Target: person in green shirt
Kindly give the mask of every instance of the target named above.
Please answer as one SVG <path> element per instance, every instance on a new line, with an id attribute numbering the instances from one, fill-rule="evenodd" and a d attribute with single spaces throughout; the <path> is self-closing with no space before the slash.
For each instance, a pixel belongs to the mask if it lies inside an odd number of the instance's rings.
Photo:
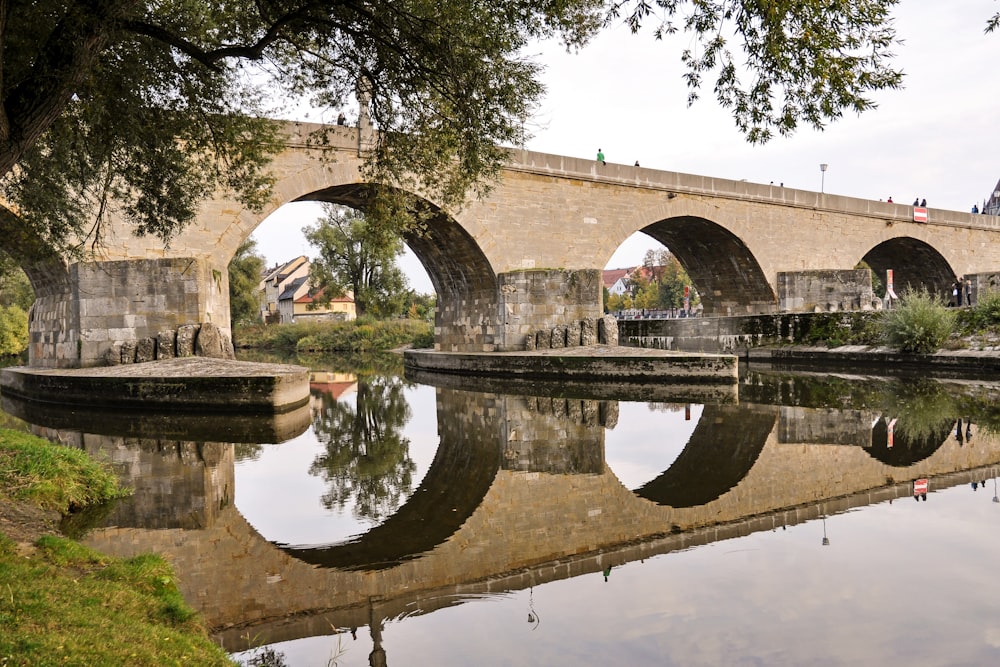
<path id="1" fill-rule="evenodd" d="M 597 161 L 601 162 L 602 164 L 606 164 L 605 159 L 605 157 L 601 149 L 599 147 L 597 155 Z"/>

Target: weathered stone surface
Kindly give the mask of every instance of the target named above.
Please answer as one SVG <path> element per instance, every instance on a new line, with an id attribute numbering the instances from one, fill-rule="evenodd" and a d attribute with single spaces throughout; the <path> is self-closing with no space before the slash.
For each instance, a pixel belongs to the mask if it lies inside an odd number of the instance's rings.
<path id="1" fill-rule="evenodd" d="M 593 346 L 597 344 L 597 338 L 596 325 L 594 321 L 588 319 L 580 321 L 581 333 L 581 346 Z"/>
<path id="2" fill-rule="evenodd" d="M 195 339 L 195 354 L 198 356 L 220 359 L 228 359 L 225 342 L 226 337 L 218 327 L 212 323 L 206 322 L 201 324 L 199 332 Z"/>
<path id="3" fill-rule="evenodd" d="M 170 359 L 176 357 L 176 348 L 177 332 L 174 330 L 166 330 L 158 332 L 157 337 L 157 359 Z"/>
<path id="4" fill-rule="evenodd" d="M 566 345 L 566 336 L 565 327 L 558 325 L 551 329 L 551 334 L 550 347 L 553 349 L 564 348 Z"/>
<path id="5" fill-rule="evenodd" d="M 136 341 L 123 341 L 121 345 L 121 364 L 130 364 L 135 362 L 136 351 L 137 345 Z"/>
<path id="6" fill-rule="evenodd" d="M 187 357 L 195 355 L 195 342 L 200 326 L 188 324 L 179 326 L 176 335 L 176 353 L 177 357 Z"/>
<path id="7" fill-rule="evenodd" d="M 581 345 L 581 323 L 578 321 L 573 321 L 566 326 L 566 347 L 575 347 Z"/>
<path id="8" fill-rule="evenodd" d="M 536 338 L 535 334 L 531 333 L 525 337 L 525 351 L 532 351 L 536 349 Z"/>
<path id="9" fill-rule="evenodd" d="M 138 363 L 150 362 L 155 360 L 156 344 L 155 340 L 149 336 L 136 341 L 135 361 Z"/>
<path id="10" fill-rule="evenodd" d="M 234 346 L 231 337 L 223 335 L 223 345 L 225 357 L 224 358 L 233 360 L 236 358 Z"/>
<path id="11" fill-rule="evenodd" d="M 122 343 L 119 341 L 114 341 L 105 354 L 105 365 L 112 366 L 116 366 L 122 364 Z"/>
<path id="12" fill-rule="evenodd" d="M 68 405 L 114 406 L 147 409 L 153 406 L 187 410 L 193 409 L 263 415 L 271 412 L 309 406 L 309 369 L 305 367 L 192 357 L 146 363 L 61 370 L 55 373 L 48 369 L 2 369 L 0 380 L 5 392 L 33 400 L 58 395 L 61 403 Z M 137 445 L 153 452 L 167 447 L 181 458 L 186 457 L 186 441 L 140 440 Z M 308 422 L 308 411 L 304 424 L 297 415 L 290 420 L 305 427 Z"/>
<path id="13" fill-rule="evenodd" d="M 536 349 L 542 350 L 551 348 L 551 331 L 547 330 L 541 330 L 536 333 Z"/>
<path id="14" fill-rule="evenodd" d="M 600 343 L 611 346 L 618 346 L 618 334 L 617 319 L 610 315 L 604 315 L 598 322 L 598 339 Z"/>

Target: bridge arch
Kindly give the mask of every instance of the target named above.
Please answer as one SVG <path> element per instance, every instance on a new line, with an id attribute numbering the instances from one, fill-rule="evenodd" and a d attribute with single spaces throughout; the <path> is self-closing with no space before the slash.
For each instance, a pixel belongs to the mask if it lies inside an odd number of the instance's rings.
<path id="1" fill-rule="evenodd" d="M 491 341 L 495 334 L 493 326 L 498 316 L 499 280 L 482 248 L 468 231 L 451 215 L 434 202 L 415 195 L 427 216 L 420 229 L 409 229 L 404 232 L 403 240 L 424 267 L 437 295 L 435 318 L 436 342 L 449 341 L 453 344 L 482 344 Z M 347 206 L 364 212 L 370 204 L 369 184 L 357 181 L 358 173 L 338 164 L 336 169 L 316 169 L 324 172 L 306 178 L 300 173 L 275 185 L 276 201 L 283 203 L 314 201 Z M 266 215 L 249 219 L 239 240 L 240 244 L 265 220 Z"/>
<path id="2" fill-rule="evenodd" d="M 870 249 L 861 259 L 884 281 L 887 270 L 892 269 L 894 274 L 894 288 L 897 294 L 907 290 L 925 288 L 932 294 L 939 296 L 947 301 L 951 294 L 950 288 L 956 277 L 955 272 L 940 252 L 926 242 L 910 237 L 897 237 L 882 242 Z"/>
<path id="3" fill-rule="evenodd" d="M 428 208 L 430 215 L 423 230 L 407 230 L 403 235 L 403 240 L 425 268 L 436 292 L 441 298 L 448 299 L 491 298 L 497 291 L 497 278 L 487 258 L 473 237 L 450 215 L 432 202 L 422 199 L 422 204 Z M 352 183 L 330 186 L 298 197 L 293 201 L 313 201 L 343 205 L 363 211 L 367 208 L 368 198 L 365 193 L 366 185 Z"/>
<path id="4" fill-rule="evenodd" d="M 702 300 L 705 316 L 720 316 L 767 312 L 772 312 L 777 306 L 776 296 L 760 265 L 745 242 L 731 231 L 719 224 L 699 216 L 685 215 L 661 220 L 639 230 L 665 245 L 678 260 L 690 277 Z"/>

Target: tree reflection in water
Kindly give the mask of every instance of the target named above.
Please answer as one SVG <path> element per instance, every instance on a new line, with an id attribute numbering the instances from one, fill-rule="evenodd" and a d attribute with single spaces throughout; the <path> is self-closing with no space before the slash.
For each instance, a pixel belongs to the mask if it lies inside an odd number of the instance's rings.
<path id="1" fill-rule="evenodd" d="M 309 473 L 320 477 L 329 484 L 329 490 L 320 498 L 325 508 L 342 509 L 353 500 L 355 518 L 377 522 L 392 514 L 411 491 L 416 464 L 409 454 L 410 441 L 400 434 L 411 415 L 403 390 L 403 381 L 398 378 L 382 376 L 370 376 L 358 378 L 355 405 L 351 406 L 347 401 L 339 401 L 328 394 L 321 394 L 321 406 L 313 416 L 314 434 L 325 450 L 310 466 Z"/>

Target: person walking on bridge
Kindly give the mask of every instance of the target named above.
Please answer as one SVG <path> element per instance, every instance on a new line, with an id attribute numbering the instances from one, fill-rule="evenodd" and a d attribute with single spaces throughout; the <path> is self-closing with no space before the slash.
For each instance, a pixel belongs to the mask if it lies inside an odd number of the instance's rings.
<path id="1" fill-rule="evenodd" d="M 599 148 L 597 154 L 597 161 L 599 161 L 602 165 L 606 165 L 605 157 L 603 153 L 601 148 Z"/>

